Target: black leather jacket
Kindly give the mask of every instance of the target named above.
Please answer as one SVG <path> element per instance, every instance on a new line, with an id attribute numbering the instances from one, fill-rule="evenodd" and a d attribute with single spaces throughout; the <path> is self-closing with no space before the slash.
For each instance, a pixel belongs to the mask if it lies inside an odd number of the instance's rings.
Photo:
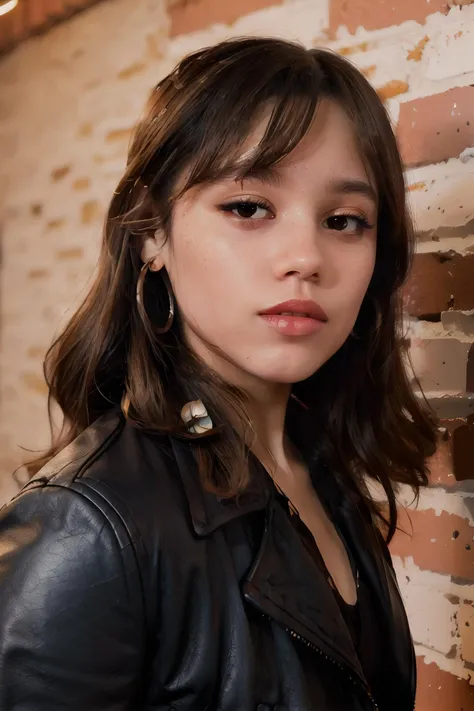
<path id="1" fill-rule="evenodd" d="M 369 690 L 332 593 L 306 568 L 304 547 L 263 470 L 254 463 L 252 485 L 239 501 L 219 499 L 201 489 L 191 445 L 178 439 L 145 434 L 124 421 L 120 414 L 112 413 L 100 419 L 54 459 L 0 513 L 0 710 L 5 711 L 298 711 L 374 711 L 376 698 L 380 711 L 411 711 L 414 705 L 415 669 L 413 646 L 390 560 L 384 544 L 356 505 L 343 500 L 339 508 L 356 549 L 357 562 L 372 587 L 384 640 L 380 652 L 384 670 L 376 689 Z"/>

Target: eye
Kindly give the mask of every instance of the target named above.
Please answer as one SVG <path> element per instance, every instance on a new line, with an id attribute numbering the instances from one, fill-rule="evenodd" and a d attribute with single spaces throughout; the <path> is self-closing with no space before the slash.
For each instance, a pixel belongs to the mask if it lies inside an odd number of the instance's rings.
<path id="1" fill-rule="evenodd" d="M 323 224 L 327 226 L 331 230 L 349 234 L 361 234 L 366 230 L 373 229 L 374 225 L 370 224 L 367 219 L 357 215 L 345 214 L 337 214 L 339 215 L 334 215 L 326 219 Z"/>
<path id="2" fill-rule="evenodd" d="M 269 205 L 265 202 L 260 200 L 240 200 L 220 206 L 220 209 L 225 212 L 230 213 L 236 217 L 246 221 L 254 220 L 267 219 L 272 217 Z"/>

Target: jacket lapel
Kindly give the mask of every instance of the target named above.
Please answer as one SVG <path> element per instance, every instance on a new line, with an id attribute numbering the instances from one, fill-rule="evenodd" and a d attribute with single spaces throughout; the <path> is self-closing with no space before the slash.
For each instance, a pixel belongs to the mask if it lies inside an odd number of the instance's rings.
<path id="1" fill-rule="evenodd" d="M 245 598 L 262 612 L 275 620 L 318 651 L 346 668 L 366 686 L 362 670 L 349 634 L 334 596 L 324 576 L 302 543 L 286 512 L 278 501 L 272 499 L 268 505 L 265 531 L 257 558 L 243 586 Z"/>

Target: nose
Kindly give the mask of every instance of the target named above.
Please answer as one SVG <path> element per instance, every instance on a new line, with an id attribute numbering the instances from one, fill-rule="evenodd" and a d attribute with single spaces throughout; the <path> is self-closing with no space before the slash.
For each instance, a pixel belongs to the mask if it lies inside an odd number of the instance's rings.
<path id="1" fill-rule="evenodd" d="M 318 238 L 318 232 L 316 224 L 312 221 L 305 225 L 300 222 L 291 232 L 283 237 L 274 263 L 276 277 L 280 280 L 292 277 L 302 280 L 319 280 L 323 261 L 323 257 Z"/>

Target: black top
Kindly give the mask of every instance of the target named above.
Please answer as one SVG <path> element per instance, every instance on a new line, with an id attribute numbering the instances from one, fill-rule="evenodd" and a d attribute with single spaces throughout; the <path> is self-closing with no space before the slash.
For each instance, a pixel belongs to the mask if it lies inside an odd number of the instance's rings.
<path id="1" fill-rule="evenodd" d="M 357 600 L 354 605 L 348 604 L 341 595 L 327 567 L 311 532 L 293 509 L 284 494 L 279 492 L 278 496 L 283 504 L 288 510 L 290 519 L 294 527 L 315 563 L 323 573 L 333 593 L 351 638 L 366 679 L 370 687 L 374 685 L 377 679 L 380 656 L 377 652 L 381 644 L 369 588 L 358 568 L 350 545 L 337 521 L 331 516 L 332 522 L 345 547 L 357 587 Z"/>

